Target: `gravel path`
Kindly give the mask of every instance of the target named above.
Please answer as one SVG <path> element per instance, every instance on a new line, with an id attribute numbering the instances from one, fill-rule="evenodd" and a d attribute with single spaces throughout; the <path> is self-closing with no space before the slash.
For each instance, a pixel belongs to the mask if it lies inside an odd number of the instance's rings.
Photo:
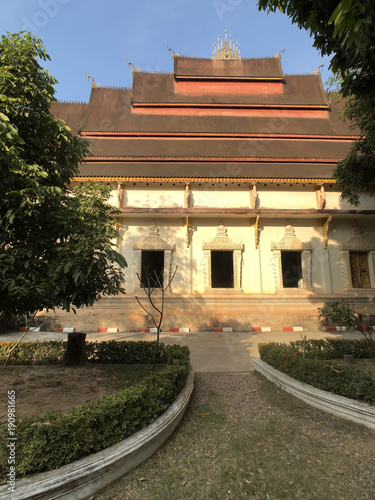
<path id="1" fill-rule="evenodd" d="M 161 499 L 202 500 L 209 499 L 222 500 L 251 498 L 258 500 L 298 499 L 303 500 L 375 500 L 375 433 L 368 429 L 313 409 L 279 389 L 259 375 L 252 373 L 196 373 L 195 378 L 195 388 L 190 406 L 181 424 L 170 440 L 152 457 L 139 467 L 109 487 L 91 497 L 96 500 L 156 500 Z"/>

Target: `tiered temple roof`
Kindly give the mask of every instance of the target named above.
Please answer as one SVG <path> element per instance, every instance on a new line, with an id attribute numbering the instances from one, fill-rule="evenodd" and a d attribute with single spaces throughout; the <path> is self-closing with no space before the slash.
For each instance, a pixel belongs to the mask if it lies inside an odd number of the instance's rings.
<path id="1" fill-rule="evenodd" d="M 242 59 L 236 47 L 230 52 L 214 52 L 213 59 L 203 59 L 173 55 L 174 73 L 153 73 L 133 70 L 133 84 L 131 89 L 122 88 L 118 89 L 92 86 L 89 103 L 51 103 L 51 112 L 64 120 L 73 131 L 89 140 L 92 154 L 80 168 L 82 178 L 144 179 L 161 178 L 178 180 L 200 178 L 257 180 L 258 179 L 329 180 L 336 163 L 346 155 L 355 134 L 340 118 L 341 105 L 324 92 L 319 73 L 304 75 L 283 75 L 279 56 L 254 59 Z M 227 169 L 228 164 L 236 164 L 237 168 Z"/>

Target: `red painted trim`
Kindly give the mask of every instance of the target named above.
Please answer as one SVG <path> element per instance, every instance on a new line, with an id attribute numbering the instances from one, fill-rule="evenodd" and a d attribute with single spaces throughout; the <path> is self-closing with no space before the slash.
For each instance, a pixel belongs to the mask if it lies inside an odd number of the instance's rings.
<path id="1" fill-rule="evenodd" d="M 164 115 L 199 116 L 236 116 L 259 117 L 274 117 L 297 118 L 317 118 L 326 119 L 330 116 L 328 107 L 313 107 L 309 108 L 303 107 L 290 107 L 286 106 L 274 107 L 235 107 L 232 105 L 226 106 L 204 107 L 206 106 L 192 107 L 179 106 L 172 107 L 161 105 L 153 105 L 139 106 L 132 105 L 131 114 Z"/>
<path id="2" fill-rule="evenodd" d="M 340 136 L 330 135 L 308 134 L 258 134 L 254 133 L 250 134 L 244 133 L 196 133 L 174 132 L 124 132 L 90 131 L 88 132 L 80 132 L 80 136 L 88 138 L 94 138 L 119 139 L 132 139 L 143 140 L 147 139 L 152 140 L 166 140 L 177 137 L 181 140 L 191 140 L 192 138 L 202 140 L 221 140 L 224 138 L 241 140 L 245 138 L 250 139 L 275 140 L 283 140 L 288 139 L 310 141 L 317 141 L 328 140 L 334 142 L 350 142 L 357 139 L 360 136 Z"/>
<path id="3" fill-rule="evenodd" d="M 253 327 L 252 326 L 251 331 L 256 332 L 261 332 L 261 327 Z"/>
<path id="4" fill-rule="evenodd" d="M 335 331 L 337 330 L 336 326 L 326 326 L 326 331 Z"/>
<path id="5" fill-rule="evenodd" d="M 283 327 L 283 331 L 290 332 L 294 331 L 293 330 L 293 327 Z"/>
<path id="6" fill-rule="evenodd" d="M 285 84 L 281 81 L 258 81 L 241 80 L 237 81 L 213 80 L 202 80 L 198 81 L 186 80 L 178 80 L 174 79 L 174 93 L 182 95 L 193 95 L 197 96 L 212 95 L 256 95 L 269 94 L 274 95 L 283 94 Z"/>
<path id="7" fill-rule="evenodd" d="M 19 331 L 22 332 L 30 331 L 30 327 L 20 327 Z"/>
<path id="8" fill-rule="evenodd" d="M 165 208 L 154 208 L 130 206 L 122 209 L 120 211 L 125 214 L 134 213 L 134 214 L 141 213 L 172 213 L 181 214 L 185 215 L 190 214 L 226 214 L 249 215 L 304 215 L 311 215 L 323 218 L 330 214 L 337 215 L 375 215 L 375 210 L 326 210 L 304 209 L 252 209 L 243 207 L 239 208 L 200 207 L 186 208 L 177 207 Z"/>
<path id="9" fill-rule="evenodd" d="M 274 104 L 252 103 L 212 103 L 172 102 L 132 102 L 132 108 L 210 108 L 219 109 L 223 108 L 238 109 L 242 109 L 246 108 L 253 109 L 260 109 L 283 110 L 289 109 L 298 110 L 330 110 L 329 106 L 326 104 L 322 105 L 304 104 Z"/>
<path id="10" fill-rule="evenodd" d="M 342 158 L 278 158 L 256 157 L 219 157 L 177 156 L 124 156 L 114 157 L 110 156 L 104 157 L 100 157 L 90 156 L 83 159 L 87 163 L 96 162 L 94 163 L 111 162 L 174 162 L 203 162 L 207 163 L 214 162 L 242 162 L 251 163 L 255 162 L 278 163 L 318 163 L 335 164 L 344 159 Z"/>
<path id="11" fill-rule="evenodd" d="M 179 332 L 179 328 L 170 328 L 169 331 L 170 333 L 174 333 Z"/>
<path id="12" fill-rule="evenodd" d="M 142 333 L 150 333 L 150 329 L 148 328 L 144 328 L 146 329 L 141 329 L 139 330 L 141 334 Z"/>
<path id="13" fill-rule="evenodd" d="M 223 328 L 213 328 L 213 330 L 211 331 L 216 332 L 223 332 Z"/>
<path id="14" fill-rule="evenodd" d="M 54 331 L 52 332 L 61 332 L 59 333 L 63 332 L 63 328 L 56 328 L 52 330 Z"/>
<path id="15" fill-rule="evenodd" d="M 99 333 L 105 333 L 107 332 L 107 328 L 98 328 L 97 331 Z"/>

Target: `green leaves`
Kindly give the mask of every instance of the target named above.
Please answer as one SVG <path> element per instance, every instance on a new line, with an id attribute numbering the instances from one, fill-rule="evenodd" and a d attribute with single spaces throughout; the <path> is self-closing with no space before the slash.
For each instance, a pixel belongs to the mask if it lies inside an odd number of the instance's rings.
<path id="1" fill-rule="evenodd" d="M 115 229 L 117 212 L 108 204 L 110 193 L 108 187 L 92 185 L 75 190 L 70 187 L 70 179 L 78 173 L 78 166 L 88 154 L 88 143 L 77 136 L 73 136 L 69 128 L 49 113 L 50 102 L 54 99 L 54 86 L 56 81 L 38 62 L 50 59 L 40 40 L 27 32 L 2 37 L 0 44 L 0 188 L 2 195 L 0 199 L 0 312 L 17 315 L 33 313 L 38 310 L 59 307 L 67 310 L 93 304 L 103 294 L 116 294 L 124 291 L 124 278 L 122 268 L 126 266 L 124 258 L 116 252 L 113 242 L 118 235 Z"/>
<path id="2" fill-rule="evenodd" d="M 360 137 L 353 145 L 349 153 L 343 162 L 339 163 L 333 175 L 342 191 L 342 196 L 352 204 L 359 205 L 359 192 L 375 193 L 375 74 L 375 9 L 373 0 L 258 0 L 259 10 L 279 10 L 286 13 L 299 27 L 309 31 L 314 40 L 314 46 L 324 55 L 333 55 L 329 66 L 333 74 L 340 79 L 340 96 L 346 100 L 344 118 L 350 120 Z"/>

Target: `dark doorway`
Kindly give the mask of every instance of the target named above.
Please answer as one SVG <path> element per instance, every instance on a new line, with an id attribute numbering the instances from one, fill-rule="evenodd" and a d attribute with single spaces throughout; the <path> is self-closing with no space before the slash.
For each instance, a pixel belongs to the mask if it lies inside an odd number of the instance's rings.
<path id="1" fill-rule="evenodd" d="M 353 288 L 371 288 L 369 273 L 368 256 L 367 252 L 350 252 L 350 264 L 352 280 L 352 284 Z"/>
<path id="2" fill-rule="evenodd" d="M 233 258 L 233 251 L 211 251 L 211 264 L 212 288 L 234 288 Z"/>
<path id="3" fill-rule="evenodd" d="M 148 282 L 151 288 L 155 287 L 159 288 L 163 286 L 164 256 L 164 251 L 143 250 L 141 260 L 141 287 L 148 287 Z"/>
<path id="4" fill-rule="evenodd" d="M 282 268 L 283 286 L 285 288 L 299 288 L 299 282 L 302 278 L 301 252 L 297 251 L 281 251 Z"/>

